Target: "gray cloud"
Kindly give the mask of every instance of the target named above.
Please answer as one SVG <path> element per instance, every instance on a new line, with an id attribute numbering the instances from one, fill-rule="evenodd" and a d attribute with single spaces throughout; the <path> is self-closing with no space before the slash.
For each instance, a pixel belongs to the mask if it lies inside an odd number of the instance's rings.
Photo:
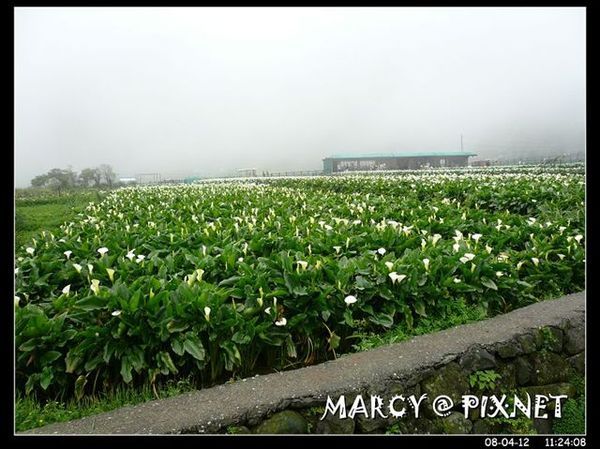
<path id="1" fill-rule="evenodd" d="M 585 10 L 581 8 L 77 8 L 15 8 L 15 178 L 17 186 L 26 186 L 32 177 L 54 167 L 82 168 L 108 162 L 122 175 L 157 171 L 168 177 L 195 173 L 218 174 L 244 167 L 255 167 L 261 170 L 321 169 L 321 159 L 331 153 L 459 149 L 461 132 L 465 137 L 465 148 L 487 156 L 523 152 L 583 151 L 585 136 Z"/>

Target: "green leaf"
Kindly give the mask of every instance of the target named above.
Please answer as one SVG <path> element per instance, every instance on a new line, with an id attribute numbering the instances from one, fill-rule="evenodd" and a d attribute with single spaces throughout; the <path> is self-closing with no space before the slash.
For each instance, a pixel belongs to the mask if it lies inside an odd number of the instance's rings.
<path id="1" fill-rule="evenodd" d="M 169 292 L 164 290 L 156 294 L 151 298 L 148 301 L 148 308 L 152 311 L 156 311 L 158 305 L 163 301 L 169 296 Z"/>
<path id="2" fill-rule="evenodd" d="M 65 372 L 68 373 L 73 373 L 78 366 L 82 361 L 82 357 L 79 355 L 71 351 L 69 351 L 66 356 L 65 361 L 66 365 L 66 369 Z"/>
<path id="3" fill-rule="evenodd" d="M 389 301 L 394 301 L 394 295 L 389 288 L 385 287 L 380 287 L 379 292 L 379 296 Z"/>
<path id="4" fill-rule="evenodd" d="M 409 310 L 405 310 L 404 315 L 405 320 L 409 329 L 412 329 L 414 325 L 414 322 L 412 312 Z"/>
<path id="5" fill-rule="evenodd" d="M 89 296 L 75 302 L 74 305 L 76 307 L 88 311 L 105 308 L 107 305 L 107 299 L 96 296 Z"/>
<path id="6" fill-rule="evenodd" d="M 392 326 L 393 324 L 393 316 L 383 313 L 381 313 L 376 315 L 369 318 L 369 320 L 375 324 L 388 328 Z"/>
<path id="7" fill-rule="evenodd" d="M 132 296 L 129 302 L 130 310 L 133 311 L 137 310 L 141 296 L 142 296 L 141 290 L 137 290 Z"/>
<path id="8" fill-rule="evenodd" d="M 87 384 L 87 377 L 83 375 L 80 375 L 76 380 L 74 390 L 76 399 L 79 400 L 83 397 L 85 385 Z"/>
<path id="9" fill-rule="evenodd" d="M 354 321 L 352 317 L 352 313 L 350 309 L 348 307 L 344 312 L 343 314 L 344 320 L 343 322 L 347 325 L 352 328 L 355 326 Z"/>
<path id="10" fill-rule="evenodd" d="M 131 372 L 133 367 L 129 360 L 129 357 L 125 356 L 121 359 L 121 368 L 120 373 L 125 383 L 127 383 L 131 382 L 132 378 L 132 374 Z"/>
<path id="11" fill-rule="evenodd" d="M 40 361 L 41 365 L 47 365 L 51 363 L 61 357 L 61 353 L 57 351 L 49 351 L 45 353 L 40 357 Z"/>
<path id="12" fill-rule="evenodd" d="M 233 285 L 242 278 L 239 276 L 232 276 L 219 282 L 218 286 L 228 286 Z"/>
<path id="13" fill-rule="evenodd" d="M 175 339 L 171 341 L 171 346 L 175 354 L 182 356 L 184 353 L 184 349 L 183 344 L 179 339 Z"/>
<path id="14" fill-rule="evenodd" d="M 40 378 L 40 374 L 36 373 L 28 377 L 27 381 L 25 385 L 25 391 L 26 395 L 28 395 L 32 392 L 35 387 L 36 382 L 38 382 Z"/>
<path id="15" fill-rule="evenodd" d="M 130 353 L 130 359 L 134 369 L 137 373 L 141 372 L 142 368 L 146 367 L 145 360 L 145 353 L 143 349 L 139 347 L 133 349 Z"/>
<path id="16" fill-rule="evenodd" d="M 418 300 L 414 302 L 413 307 L 416 313 L 420 315 L 421 316 L 426 317 L 427 315 L 425 309 L 425 305 L 422 301 Z"/>
<path id="17" fill-rule="evenodd" d="M 340 338 L 335 332 L 331 334 L 328 340 L 329 340 L 329 344 L 331 349 L 334 350 L 338 348 L 340 344 L 341 340 L 341 336 Z"/>
<path id="18" fill-rule="evenodd" d="M 167 351 L 163 351 L 158 354 L 158 359 L 162 364 L 165 367 L 172 373 L 177 373 L 178 371 L 173 362 L 170 356 Z"/>
<path id="19" fill-rule="evenodd" d="M 493 290 L 498 290 L 497 285 L 491 279 L 484 277 L 481 278 L 481 283 L 485 286 Z"/>
<path id="20" fill-rule="evenodd" d="M 227 343 L 220 345 L 224 350 L 223 356 L 225 364 L 225 369 L 228 371 L 234 371 L 235 367 L 241 365 L 241 356 L 237 347 L 237 346 L 230 342 L 225 342 Z"/>
<path id="21" fill-rule="evenodd" d="M 248 343 L 251 341 L 251 337 L 246 333 L 241 331 L 237 331 L 232 337 L 232 341 L 239 344 L 243 345 Z"/>
<path id="22" fill-rule="evenodd" d="M 266 291 L 265 294 L 265 298 L 280 297 L 284 297 L 288 292 L 287 290 L 281 289 L 277 289 L 267 293 Z"/>
<path id="23" fill-rule="evenodd" d="M 50 384 L 51 384 L 54 377 L 53 371 L 52 370 L 48 368 L 44 368 L 41 374 L 40 382 L 40 386 L 45 390 L 47 389 Z"/>
<path id="24" fill-rule="evenodd" d="M 62 335 L 65 340 L 70 340 L 76 336 L 77 335 L 77 331 L 74 329 L 70 329 L 65 331 L 64 331 Z"/>
<path id="25" fill-rule="evenodd" d="M 18 350 L 25 352 L 29 352 L 33 350 L 37 347 L 37 341 L 39 341 L 35 338 L 32 338 L 27 341 L 19 346 Z"/>
<path id="26" fill-rule="evenodd" d="M 167 325 L 167 329 L 169 333 L 175 333 L 180 332 L 188 328 L 190 324 L 186 324 L 185 322 L 175 320 L 171 320 Z"/>
<path id="27" fill-rule="evenodd" d="M 108 364 L 112 358 L 114 354 L 117 358 L 120 353 L 120 352 L 117 351 L 116 345 L 114 341 L 110 341 L 105 344 L 103 351 L 103 360 Z"/>
<path id="28" fill-rule="evenodd" d="M 188 336 L 184 341 L 183 345 L 183 349 L 191 355 L 197 360 L 202 361 L 205 359 L 205 351 L 201 341 L 200 341 L 199 337 L 195 336 Z"/>
<path id="29" fill-rule="evenodd" d="M 308 290 L 303 286 L 294 286 L 292 290 L 292 293 L 297 296 L 305 296 L 308 294 Z"/>
<path id="30" fill-rule="evenodd" d="M 356 279 L 355 284 L 357 289 L 362 290 L 366 289 L 371 288 L 373 287 L 373 283 L 369 281 L 369 280 L 362 276 L 357 276 Z"/>
<path id="31" fill-rule="evenodd" d="M 289 276 L 287 272 L 284 272 L 283 274 L 284 282 L 287 288 L 289 293 L 293 293 L 294 287 L 291 277 Z"/>
<path id="32" fill-rule="evenodd" d="M 516 283 L 525 287 L 529 288 L 533 287 L 533 285 L 527 282 L 521 280 L 517 280 Z"/>
<path id="33" fill-rule="evenodd" d="M 288 357 L 292 358 L 296 358 L 297 357 L 297 353 L 296 348 L 292 340 L 291 336 L 288 336 L 288 338 L 286 338 L 286 350 Z"/>
<path id="34" fill-rule="evenodd" d="M 84 366 L 84 369 L 89 372 L 89 371 L 93 371 L 103 360 L 103 359 L 102 355 L 97 355 L 97 356 L 87 361 Z"/>

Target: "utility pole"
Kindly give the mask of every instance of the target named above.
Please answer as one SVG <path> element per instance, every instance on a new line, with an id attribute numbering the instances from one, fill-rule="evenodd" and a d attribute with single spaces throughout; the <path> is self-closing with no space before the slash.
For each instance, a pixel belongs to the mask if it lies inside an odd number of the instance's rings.
<path id="1" fill-rule="evenodd" d="M 461 152 L 464 152 L 463 143 L 463 134 L 461 134 Z"/>

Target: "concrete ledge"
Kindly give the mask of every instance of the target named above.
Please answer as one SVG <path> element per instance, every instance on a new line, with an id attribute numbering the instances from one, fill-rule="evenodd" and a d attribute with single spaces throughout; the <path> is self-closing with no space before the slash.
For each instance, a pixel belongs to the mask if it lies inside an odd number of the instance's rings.
<path id="1" fill-rule="evenodd" d="M 390 382 L 401 382 L 408 386 L 415 385 L 435 369 L 461 357 L 476 348 L 482 348 L 503 354 L 501 347 L 520 354 L 528 350 L 519 343 L 524 335 L 532 335 L 541 327 L 555 327 L 563 330 L 566 337 L 565 346 L 571 345 L 573 352 L 582 351 L 584 339 L 585 291 L 558 299 L 545 301 L 487 320 L 417 337 L 408 341 L 342 357 L 322 364 L 285 372 L 255 377 L 162 400 L 153 401 L 69 422 L 53 424 L 26 432 L 26 434 L 155 434 L 182 433 L 217 433 L 229 425 L 240 423 L 256 424 L 273 412 L 291 408 L 302 408 L 324 404 L 326 397 L 354 392 L 367 391 Z"/>

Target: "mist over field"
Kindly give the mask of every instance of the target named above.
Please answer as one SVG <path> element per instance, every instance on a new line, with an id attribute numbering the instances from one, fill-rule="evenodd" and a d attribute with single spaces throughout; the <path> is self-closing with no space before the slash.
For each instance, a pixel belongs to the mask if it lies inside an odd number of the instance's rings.
<path id="1" fill-rule="evenodd" d="M 579 8 L 15 8 L 15 185 L 25 188 L 33 177 L 56 167 L 80 169 L 109 163 L 121 177 L 156 171 L 164 176 L 225 175 L 246 167 L 273 171 L 321 169 L 324 156 L 344 152 L 439 151 L 460 149 L 460 135 L 464 135 L 464 149 L 486 158 L 572 153 L 585 151 L 585 9 Z"/>

